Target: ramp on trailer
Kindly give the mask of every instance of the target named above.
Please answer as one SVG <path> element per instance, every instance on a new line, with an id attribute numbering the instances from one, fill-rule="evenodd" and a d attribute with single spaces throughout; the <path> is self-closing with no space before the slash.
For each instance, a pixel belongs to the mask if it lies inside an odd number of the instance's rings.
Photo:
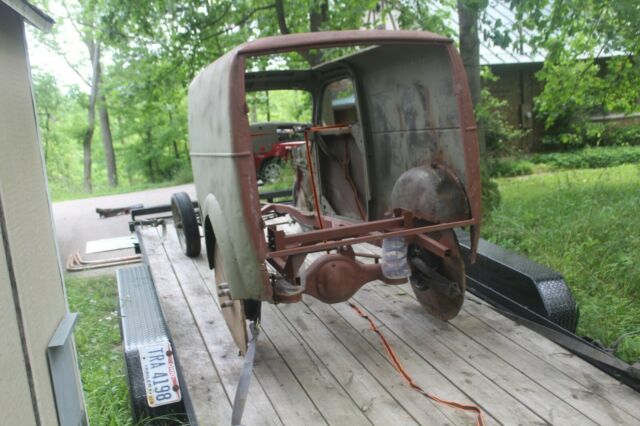
<path id="1" fill-rule="evenodd" d="M 486 424 L 631 425 L 640 424 L 640 394 L 545 338 L 503 316 L 475 297 L 468 295 L 462 312 L 448 324 L 430 317 L 417 302 L 408 286 L 391 286 L 375 283 L 364 286 L 352 300 L 374 319 L 416 382 L 429 392 L 446 399 L 462 403 L 474 403 L 484 409 Z M 345 303 L 326 305 L 306 296 L 303 303 L 288 305 L 262 305 L 262 332 L 258 341 L 255 367 L 243 420 L 244 425 L 283 424 L 387 425 L 400 424 L 444 425 L 449 424 L 473 425 L 473 415 L 431 402 L 407 386 L 391 364 L 378 336 L 370 330 L 367 322 Z M 165 234 L 161 228 L 145 227 L 140 230 L 141 241 L 155 284 L 158 296 L 182 369 L 183 386 L 188 388 L 188 407 L 191 424 L 210 425 L 230 425 L 231 403 L 243 363 L 228 331 L 212 292 L 213 271 L 209 270 L 205 254 L 190 259 L 182 254 L 172 225 L 168 225 Z M 370 245 L 360 250 L 377 250 Z"/>

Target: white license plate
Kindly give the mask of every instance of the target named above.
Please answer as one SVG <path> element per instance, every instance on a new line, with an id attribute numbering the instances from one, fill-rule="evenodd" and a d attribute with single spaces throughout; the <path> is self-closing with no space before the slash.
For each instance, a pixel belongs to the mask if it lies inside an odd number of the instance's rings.
<path id="1" fill-rule="evenodd" d="M 177 402 L 181 400 L 181 395 L 172 348 L 169 342 L 163 342 L 142 347 L 138 349 L 144 378 L 147 399 L 149 407 L 156 407 Z"/>

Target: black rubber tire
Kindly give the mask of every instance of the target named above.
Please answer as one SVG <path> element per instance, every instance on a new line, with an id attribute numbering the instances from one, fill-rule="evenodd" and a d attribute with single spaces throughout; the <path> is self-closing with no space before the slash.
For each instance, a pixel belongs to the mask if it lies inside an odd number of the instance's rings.
<path id="1" fill-rule="evenodd" d="M 194 257 L 199 255 L 201 251 L 201 242 L 200 233 L 195 210 L 191 200 L 187 193 L 182 192 L 172 194 L 171 201 L 171 207 L 174 223 L 179 241 L 184 254 L 189 257 Z"/>

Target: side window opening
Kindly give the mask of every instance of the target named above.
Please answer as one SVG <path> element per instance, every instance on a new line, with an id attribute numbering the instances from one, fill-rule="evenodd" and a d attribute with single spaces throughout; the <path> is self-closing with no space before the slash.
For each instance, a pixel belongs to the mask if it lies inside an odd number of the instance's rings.
<path id="1" fill-rule="evenodd" d="M 333 82 L 327 85 L 323 94 L 322 115 L 321 119 L 323 125 L 344 124 L 353 124 L 358 122 L 356 102 L 354 86 L 352 80 L 348 78 L 344 78 Z"/>

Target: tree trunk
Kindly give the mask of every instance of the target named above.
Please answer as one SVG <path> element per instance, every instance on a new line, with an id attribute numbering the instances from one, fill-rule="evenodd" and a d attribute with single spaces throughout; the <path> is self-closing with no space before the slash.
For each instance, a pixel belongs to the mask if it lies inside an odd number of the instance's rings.
<path id="1" fill-rule="evenodd" d="M 328 6 L 328 0 L 322 0 L 319 6 L 315 2 L 311 5 L 312 9 L 309 13 L 309 28 L 311 32 L 315 32 L 319 31 L 322 24 L 328 20 L 329 7 Z M 282 35 L 291 34 L 286 22 L 286 15 L 283 0 L 275 0 L 275 6 L 279 30 Z M 301 50 L 297 52 L 312 66 L 319 65 L 322 61 L 322 55 L 321 51 L 317 50 L 313 53 L 308 50 Z"/>
<path id="2" fill-rule="evenodd" d="M 118 184 L 116 162 L 113 145 L 112 135 L 111 130 L 105 95 L 104 97 L 103 93 L 100 97 L 100 101 L 99 115 L 102 138 L 109 184 L 110 187 L 116 187 Z"/>
<path id="3" fill-rule="evenodd" d="M 176 160 L 180 159 L 180 155 L 177 141 L 176 141 L 175 137 L 172 137 L 172 144 L 174 152 L 174 156 Z M 173 129 L 174 125 L 173 114 L 169 111 L 168 110 L 169 124 Z"/>
<path id="4" fill-rule="evenodd" d="M 269 122 L 271 121 L 270 104 L 269 91 L 267 91 L 265 92 L 266 98 L 266 110 L 267 122 Z"/>
<path id="5" fill-rule="evenodd" d="M 99 43 L 96 43 L 94 40 L 88 39 L 84 41 L 88 48 L 92 65 L 92 82 L 89 101 L 87 118 L 88 118 L 87 128 L 83 138 L 84 164 L 84 188 L 85 192 L 92 192 L 92 161 L 91 144 L 95 127 L 95 111 L 97 96 L 98 84 L 100 77 L 100 67 L 99 63 L 100 49 Z"/>
<path id="6" fill-rule="evenodd" d="M 152 132 L 151 128 L 147 128 L 146 131 L 145 151 L 147 152 L 147 157 L 148 175 L 150 182 L 155 182 L 156 178 L 156 175 L 154 167 L 152 149 Z"/>
<path id="7" fill-rule="evenodd" d="M 480 63 L 478 25 L 478 19 L 479 11 L 478 7 L 473 1 L 465 0 L 458 0 L 457 4 L 459 24 L 459 37 L 460 51 L 467 77 L 474 108 L 480 103 L 481 92 Z M 478 140 L 480 148 L 480 152 L 484 154 L 485 146 L 484 133 L 479 124 L 478 131 Z"/>

